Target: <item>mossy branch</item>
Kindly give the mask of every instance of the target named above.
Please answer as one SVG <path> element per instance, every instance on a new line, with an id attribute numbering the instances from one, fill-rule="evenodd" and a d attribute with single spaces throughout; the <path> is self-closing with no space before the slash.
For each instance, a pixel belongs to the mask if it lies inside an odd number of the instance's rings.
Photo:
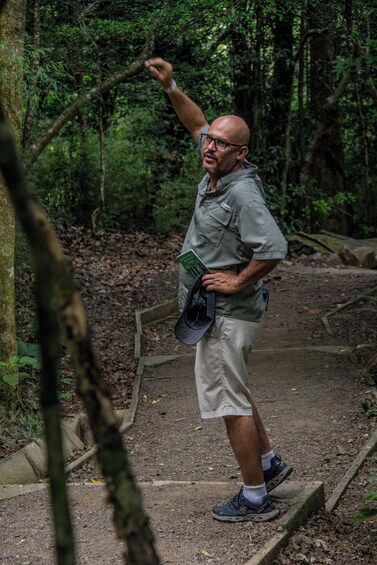
<path id="1" fill-rule="evenodd" d="M 137 59 L 126 68 L 109 77 L 78 98 L 59 115 L 49 126 L 47 130 L 31 147 L 26 153 L 26 158 L 29 164 L 33 164 L 51 141 L 60 131 L 66 123 L 76 115 L 83 106 L 97 98 L 101 97 L 117 85 L 128 80 L 141 72 L 144 67 L 144 61 L 149 58 L 154 48 L 154 34 L 152 34 L 148 40 L 143 50 Z"/>
<path id="2" fill-rule="evenodd" d="M 153 544 L 153 535 L 143 508 L 141 495 L 135 481 L 127 455 L 123 445 L 110 399 L 92 343 L 83 304 L 75 286 L 70 266 L 64 256 L 57 238 L 44 212 L 37 202 L 26 180 L 1 108 L 0 111 L 0 166 L 18 217 L 28 239 L 36 265 L 38 310 L 43 319 L 40 324 L 43 367 L 46 377 L 55 371 L 54 362 L 57 338 L 56 318 L 59 318 L 61 330 L 64 334 L 74 368 L 78 390 L 86 408 L 94 437 L 98 447 L 98 461 L 105 478 L 110 500 L 114 507 L 114 521 L 119 539 L 126 541 L 125 562 L 129 565 L 156 565 L 160 562 Z M 58 417 L 52 382 L 48 381 L 46 385 L 43 401 L 46 418 L 54 420 L 54 427 L 58 427 Z M 60 464 L 50 462 L 49 470 L 51 484 L 55 472 Z M 59 486 L 53 493 L 53 499 L 59 495 L 64 487 L 59 481 Z M 49 340 L 45 333 L 52 333 L 53 339 Z M 49 458 L 52 452 L 49 444 Z"/>
<path id="3" fill-rule="evenodd" d="M 37 205 L 25 180 L 17 156 L 14 143 L 10 135 L 10 130 L 5 122 L 3 110 L 0 106 L 0 167 L 12 201 L 32 248 L 34 264 L 37 279 L 36 293 L 42 361 L 41 382 L 41 403 L 47 449 L 47 468 L 49 477 L 57 559 L 58 565 L 74 565 L 74 543 L 65 480 L 63 446 L 59 415 L 59 403 L 57 389 L 57 346 L 60 334 L 57 303 L 51 282 L 54 276 L 53 265 L 50 261 L 49 245 L 45 238 L 38 217 Z"/>

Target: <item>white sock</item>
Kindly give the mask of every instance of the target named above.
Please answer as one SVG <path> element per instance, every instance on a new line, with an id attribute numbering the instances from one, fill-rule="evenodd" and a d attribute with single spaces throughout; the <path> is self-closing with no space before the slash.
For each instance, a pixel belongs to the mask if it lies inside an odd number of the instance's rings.
<path id="1" fill-rule="evenodd" d="M 243 486 L 243 496 L 250 502 L 257 505 L 261 504 L 264 497 L 267 494 L 266 485 L 264 482 L 263 484 L 255 486 Z"/>
<path id="2" fill-rule="evenodd" d="M 263 471 L 270 469 L 272 460 L 275 455 L 274 451 L 272 450 L 265 454 L 262 454 L 261 459 L 262 467 Z"/>

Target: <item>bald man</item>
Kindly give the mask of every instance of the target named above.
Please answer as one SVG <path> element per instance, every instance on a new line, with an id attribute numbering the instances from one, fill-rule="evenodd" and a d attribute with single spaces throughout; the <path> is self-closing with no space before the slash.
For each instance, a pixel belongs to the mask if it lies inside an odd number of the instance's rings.
<path id="1" fill-rule="evenodd" d="M 177 85 L 173 78 L 173 66 L 159 57 L 145 62 L 146 67 L 168 95 L 179 119 L 198 143 L 203 169 L 207 172 L 199 185 L 194 214 L 187 232 L 182 251 L 193 249 L 212 272 L 203 276 L 202 283 L 206 290 L 216 292 L 216 321 L 196 346 L 195 376 L 201 415 L 203 419 L 220 417 L 224 419 L 229 439 L 241 471 L 243 486 L 228 503 L 212 508 L 213 519 L 230 522 L 271 520 L 279 514 L 268 493 L 290 475 L 293 469 L 274 453 L 252 397 L 248 371 L 249 356 L 257 338 L 265 307 L 262 289 L 262 279 L 286 256 L 287 244 L 277 225 L 266 206 L 264 191 L 256 167 L 247 161 L 250 132 L 246 122 L 240 117 L 233 115 L 219 117 L 209 125 L 202 111 Z M 193 279 L 181 268 L 180 272 L 179 301 L 182 309 Z"/>

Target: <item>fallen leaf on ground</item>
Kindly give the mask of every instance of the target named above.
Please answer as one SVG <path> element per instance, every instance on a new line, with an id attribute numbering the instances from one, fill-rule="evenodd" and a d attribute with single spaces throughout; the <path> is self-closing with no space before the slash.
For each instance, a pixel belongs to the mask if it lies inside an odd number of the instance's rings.
<path id="1" fill-rule="evenodd" d="M 206 550 L 202 550 L 202 552 L 201 552 L 203 556 L 211 558 L 214 557 L 214 553 Z"/>

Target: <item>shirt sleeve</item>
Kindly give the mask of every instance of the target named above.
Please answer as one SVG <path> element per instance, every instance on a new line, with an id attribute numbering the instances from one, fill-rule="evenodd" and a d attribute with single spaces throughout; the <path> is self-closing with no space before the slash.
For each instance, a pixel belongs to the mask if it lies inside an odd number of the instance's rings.
<path id="1" fill-rule="evenodd" d="M 253 259 L 257 260 L 274 259 L 282 259 L 286 257 L 288 245 L 277 224 L 266 205 L 262 200 L 255 199 L 243 206 L 239 214 L 238 223 L 238 229 L 242 243 L 253 252 Z"/>

